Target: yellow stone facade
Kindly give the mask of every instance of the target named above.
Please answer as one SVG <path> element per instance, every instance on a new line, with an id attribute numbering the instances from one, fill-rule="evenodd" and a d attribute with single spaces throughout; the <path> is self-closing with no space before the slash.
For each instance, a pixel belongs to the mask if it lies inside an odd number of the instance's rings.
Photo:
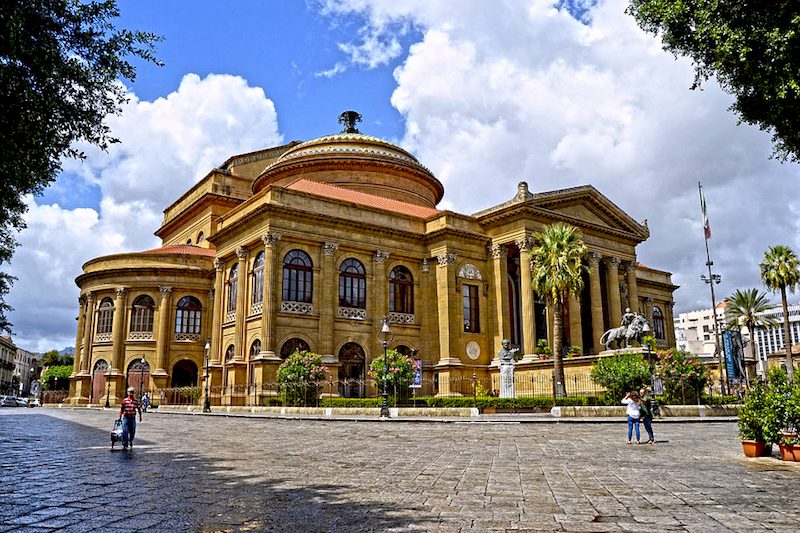
<path id="1" fill-rule="evenodd" d="M 377 337 L 383 316 L 388 316 L 395 337 L 389 347 L 417 348 L 425 377 L 438 382 L 438 394 L 447 394 L 452 379 L 496 374 L 500 342 L 507 337 L 525 353 L 516 370 L 522 375 L 549 370 L 534 352 L 537 339 L 550 339 L 553 312 L 531 290 L 529 252 L 541 227 L 560 220 L 579 227 L 590 250 L 586 289 L 565 310 L 565 345 L 582 346 L 582 368 L 605 348 L 597 341 L 605 330 L 618 325 L 625 306 L 648 314 L 662 347 L 675 346 L 671 296 L 675 289 L 669 273 L 637 264 L 636 246 L 649 237 L 647 225 L 636 222 L 596 189 L 586 186 L 536 193 L 521 182 L 511 200 L 472 215 L 435 209 L 445 192 L 440 182 L 408 152 L 385 141 L 351 131 L 236 156 L 209 173 L 166 210 L 162 226 L 155 233 L 164 242 L 161 249 L 96 258 L 86 263 L 76 281 L 80 289 L 74 372 L 71 378 L 70 403 L 80 404 L 118 403 L 127 385 L 149 390 L 155 400 L 165 388 L 203 386 L 207 366 L 212 403 L 228 405 L 259 401 L 252 396 L 261 384 L 274 382 L 278 366 L 289 349 L 300 346 L 323 355 L 335 382 L 340 378 L 364 378 L 370 361 L 383 352 Z M 347 394 L 363 395 L 363 388 Z"/>

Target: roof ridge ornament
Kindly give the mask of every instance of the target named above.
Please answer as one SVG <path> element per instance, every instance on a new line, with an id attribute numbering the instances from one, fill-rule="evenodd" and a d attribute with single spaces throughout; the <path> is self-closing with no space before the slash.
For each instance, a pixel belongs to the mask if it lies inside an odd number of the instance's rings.
<path id="1" fill-rule="evenodd" d="M 514 201 L 524 201 L 533 197 L 533 194 L 529 192 L 528 185 L 526 181 L 522 181 L 518 183 L 517 189 L 517 193 L 514 198 Z"/>
<path id="2" fill-rule="evenodd" d="M 357 134 L 361 132 L 356 128 L 356 123 L 362 121 L 362 116 L 357 111 L 348 110 L 341 113 L 338 119 L 339 123 L 345 125 L 341 133 L 355 133 Z"/>

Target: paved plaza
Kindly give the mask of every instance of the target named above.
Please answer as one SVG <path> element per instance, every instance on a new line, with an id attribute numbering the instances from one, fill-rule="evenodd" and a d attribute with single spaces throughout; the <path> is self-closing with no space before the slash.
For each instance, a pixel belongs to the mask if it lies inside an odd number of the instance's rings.
<path id="1" fill-rule="evenodd" d="M 800 465 L 773 459 L 744 459 L 734 423 L 658 424 L 656 446 L 625 444 L 625 424 L 499 423 L 433 423 L 291 420 L 145 413 L 133 452 L 110 451 L 109 434 L 115 414 L 112 410 L 0 409 L 0 531 L 299 531 L 648 531 L 800 531 Z"/>

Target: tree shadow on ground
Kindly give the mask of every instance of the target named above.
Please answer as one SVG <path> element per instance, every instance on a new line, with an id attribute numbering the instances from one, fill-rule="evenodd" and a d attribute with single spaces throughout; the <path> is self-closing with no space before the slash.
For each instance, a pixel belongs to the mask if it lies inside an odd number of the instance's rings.
<path id="1" fill-rule="evenodd" d="M 412 527 L 421 529 L 434 528 L 438 520 L 427 521 L 411 508 L 390 505 L 366 493 L 354 495 L 351 488 L 315 481 L 311 471 L 302 480 L 282 478 L 279 473 L 245 476 L 230 469 L 230 462 L 216 461 L 196 453 L 179 450 L 167 452 L 144 439 L 137 438 L 134 452 L 110 452 L 110 432 L 59 418 L 32 413 L 0 417 L 0 526 L 52 527 L 64 531 L 234 531 L 316 532 L 335 531 L 405 531 Z"/>

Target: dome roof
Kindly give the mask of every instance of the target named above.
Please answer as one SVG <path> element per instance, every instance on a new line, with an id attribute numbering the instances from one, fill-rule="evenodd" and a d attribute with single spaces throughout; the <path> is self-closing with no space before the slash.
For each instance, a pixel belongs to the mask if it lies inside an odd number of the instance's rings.
<path id="1" fill-rule="evenodd" d="M 444 195 L 444 189 L 440 181 L 411 154 L 398 146 L 384 140 L 360 133 L 351 123 L 343 132 L 312 139 L 290 148 L 271 164 L 254 181 L 252 187 L 254 194 L 271 184 L 286 186 L 297 179 L 316 181 L 434 208 Z"/>

